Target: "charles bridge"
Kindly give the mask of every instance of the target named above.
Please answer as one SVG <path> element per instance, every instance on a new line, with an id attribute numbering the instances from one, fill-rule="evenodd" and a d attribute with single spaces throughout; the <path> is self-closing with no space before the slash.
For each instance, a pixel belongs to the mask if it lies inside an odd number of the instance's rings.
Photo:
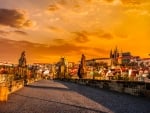
<path id="1" fill-rule="evenodd" d="M 31 70 L 26 67 L 25 52 L 22 52 L 19 60 L 19 64 L 14 73 L 9 74 L 9 80 L 0 83 L 0 113 L 71 113 L 69 112 L 76 113 L 150 113 L 150 82 L 141 81 L 109 80 L 101 80 L 89 79 L 85 77 L 85 57 L 86 56 L 82 55 L 81 61 L 78 72 L 79 78 L 70 78 L 65 75 L 65 64 L 61 63 L 59 70 L 58 76 L 52 79 L 42 78 L 44 77 L 35 75 L 35 67 Z M 6 74 L 2 74 L 6 79 Z M 10 67 L 9 70 L 11 72 Z"/>
<path id="2" fill-rule="evenodd" d="M 14 81 L 12 84 L 11 90 L 6 90 L 8 89 L 4 84 L 0 84 L 0 100 L 1 98 L 0 107 L 0 113 L 71 113 L 69 112 L 78 113 L 150 113 L 150 108 L 149 110 L 150 104 L 149 96 L 150 88 L 150 83 L 134 82 L 136 83 L 130 82 L 127 83 L 122 81 L 103 81 L 83 79 L 65 79 L 47 80 L 41 79 L 36 81 L 33 79 L 24 86 L 24 80 Z"/>

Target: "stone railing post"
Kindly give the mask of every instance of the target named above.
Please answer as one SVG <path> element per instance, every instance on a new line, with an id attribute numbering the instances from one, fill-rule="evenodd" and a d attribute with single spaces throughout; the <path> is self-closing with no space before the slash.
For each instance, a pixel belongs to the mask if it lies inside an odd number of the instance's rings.
<path id="1" fill-rule="evenodd" d="M 7 84 L 8 83 L 4 82 L 0 84 L 0 101 L 4 102 L 8 100 L 8 89 Z"/>

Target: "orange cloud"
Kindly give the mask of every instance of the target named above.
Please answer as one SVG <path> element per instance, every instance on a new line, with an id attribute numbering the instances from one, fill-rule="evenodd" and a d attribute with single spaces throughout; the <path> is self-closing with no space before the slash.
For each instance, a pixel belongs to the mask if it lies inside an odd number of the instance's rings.
<path id="1" fill-rule="evenodd" d="M 15 0 L 8 4 L 7 0 L 3 1 L 3 7 L 7 6 L 10 8 L 14 8 L 21 7 L 27 10 L 30 15 L 31 20 L 27 17 L 26 12 L 21 10 L 15 9 L 0 9 L 0 36 L 10 39 L 14 39 L 15 40 L 0 39 L 0 52 L 2 53 L 0 56 L 0 60 L 7 58 L 12 60 L 18 58 L 17 55 L 20 56 L 20 52 L 25 49 L 29 60 L 41 59 L 41 63 L 43 59 L 48 60 L 54 57 L 63 56 L 69 56 L 77 57 L 83 53 L 88 56 L 95 57 L 99 55 L 108 55 L 109 51 L 108 50 L 117 45 L 121 48 L 126 51 L 133 51 L 133 54 L 144 55 L 150 49 L 149 44 L 149 14 L 149 0 L 52 0 L 48 1 L 48 0 L 36 2 L 36 3 L 31 0 L 30 3 L 24 0 L 24 3 L 20 4 Z M 33 24 L 33 20 L 37 21 L 37 26 L 33 29 L 23 29 L 21 28 L 28 27 Z M 14 6 L 10 5 L 12 2 Z M 48 10 L 44 12 L 43 9 Z M 25 41 L 18 41 L 20 40 L 27 40 Z M 74 59 L 71 60 L 74 61 Z"/>
<path id="2" fill-rule="evenodd" d="M 59 9 L 59 7 L 55 4 L 51 4 L 53 5 L 49 5 L 48 8 L 49 11 L 55 11 Z"/>
<path id="3" fill-rule="evenodd" d="M 62 30 L 62 29 L 57 27 L 51 26 L 47 28 L 49 29 L 56 32 L 61 32 Z"/>
<path id="4" fill-rule="evenodd" d="M 87 32 L 83 31 L 81 32 L 73 32 L 76 36 L 75 35 L 74 41 L 78 42 L 79 43 L 85 43 L 89 41 L 88 34 Z"/>
<path id="5" fill-rule="evenodd" d="M 0 9 L 0 24 L 5 26 L 9 26 L 15 28 L 30 27 L 32 25 L 32 21 L 25 18 L 27 18 L 25 15 L 25 11 L 21 10 L 13 9 Z"/>
<path id="6" fill-rule="evenodd" d="M 105 39 L 109 40 L 107 39 L 113 39 L 113 35 L 110 33 L 104 32 L 103 30 L 93 31 L 95 30 L 91 31 L 86 31 L 76 32 L 72 32 L 76 35 L 74 39 L 74 40 L 79 43 L 85 43 L 90 41 L 90 36 L 97 38 L 96 37 L 98 38 Z"/>
<path id="7" fill-rule="evenodd" d="M 0 35 L 5 36 L 9 34 L 11 33 L 6 31 L 0 30 Z"/>
<path id="8" fill-rule="evenodd" d="M 57 44 L 61 44 L 66 43 L 65 39 L 53 39 L 53 42 Z"/>
<path id="9" fill-rule="evenodd" d="M 113 2 L 115 0 L 104 0 L 108 2 Z"/>
<path id="10" fill-rule="evenodd" d="M 16 30 L 16 31 L 13 32 L 16 33 L 20 35 L 27 35 L 29 34 L 23 31 Z"/>
<path id="11" fill-rule="evenodd" d="M 94 51 L 105 56 L 107 56 L 109 53 L 109 51 L 102 48 L 93 48 Z"/>
<path id="12" fill-rule="evenodd" d="M 29 34 L 23 31 L 18 30 L 12 31 L 6 31 L 0 30 L 0 34 L 1 36 L 5 36 L 9 35 L 13 33 L 21 35 L 27 35 Z"/>
<path id="13" fill-rule="evenodd" d="M 101 37 L 98 38 L 110 39 L 114 38 L 113 37 L 110 33 L 105 33 L 99 36 Z"/>
<path id="14" fill-rule="evenodd" d="M 58 3 L 63 5 L 67 4 L 67 0 L 57 0 Z"/>
<path id="15" fill-rule="evenodd" d="M 140 4 L 141 2 L 141 0 L 121 0 L 123 4 Z"/>
<path id="16" fill-rule="evenodd" d="M 27 60 L 30 62 L 35 62 L 35 59 L 40 59 L 42 57 L 49 56 L 49 58 L 53 58 L 51 57 L 56 56 L 59 58 L 61 56 L 71 56 L 82 55 L 80 54 L 85 53 L 90 56 L 92 53 L 99 52 L 103 54 L 106 54 L 107 52 L 105 49 L 92 47 L 82 46 L 77 45 L 71 42 L 61 43 L 58 41 L 66 42 L 63 40 L 53 40 L 58 42 L 54 44 L 52 44 L 48 46 L 44 44 L 34 43 L 27 41 L 19 41 L 11 40 L 3 38 L 0 38 L 0 44 L 1 42 L 0 49 L 0 50 L 3 54 L 0 55 L 0 59 L 6 60 L 8 61 L 14 59 L 14 62 L 17 62 L 18 59 L 16 58 L 19 58 L 19 53 L 20 55 L 21 51 L 25 50 L 27 54 Z M 48 62 L 48 59 L 47 60 Z"/>

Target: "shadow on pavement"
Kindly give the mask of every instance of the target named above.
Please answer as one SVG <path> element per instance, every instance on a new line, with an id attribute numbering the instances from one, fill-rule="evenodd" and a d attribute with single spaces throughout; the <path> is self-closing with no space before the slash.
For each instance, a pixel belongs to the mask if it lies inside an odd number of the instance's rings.
<path id="1" fill-rule="evenodd" d="M 136 97 L 131 95 L 119 93 L 117 92 L 111 91 L 100 89 L 92 88 L 88 86 L 81 85 L 69 82 L 59 81 L 60 80 L 56 80 L 54 81 L 62 84 L 66 86 L 70 89 L 90 99 L 100 104 L 109 109 L 115 113 L 150 113 L 150 108 L 149 110 L 150 104 L 150 100 L 146 98 L 140 97 Z"/>
<path id="2" fill-rule="evenodd" d="M 102 112 L 102 111 L 89 108 L 75 105 L 66 103 L 59 102 L 51 100 L 41 99 L 42 98 L 28 96 L 16 93 L 13 93 L 13 95 L 21 96 L 27 98 L 34 99 L 42 101 L 50 102 L 54 103 L 61 104 L 72 107 L 80 108 L 81 109 L 88 110 L 94 112 L 102 113 L 106 113 L 107 112 Z M 31 99 L 31 101 L 32 101 L 32 100 Z"/>
<path id="3" fill-rule="evenodd" d="M 65 91 L 69 91 L 72 90 L 67 88 L 55 87 L 45 86 L 39 85 L 41 86 L 33 85 L 28 85 L 25 87 L 36 88 L 44 89 L 48 90 L 46 89 L 55 90 L 60 90 Z"/>

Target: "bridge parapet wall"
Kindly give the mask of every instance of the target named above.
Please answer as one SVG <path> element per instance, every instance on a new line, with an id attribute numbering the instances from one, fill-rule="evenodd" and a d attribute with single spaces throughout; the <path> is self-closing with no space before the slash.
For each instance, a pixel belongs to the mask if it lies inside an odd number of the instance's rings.
<path id="1" fill-rule="evenodd" d="M 83 79 L 68 79 L 62 78 L 64 79 L 60 79 L 64 81 L 71 82 L 79 84 L 93 87 L 103 89 L 114 91 L 122 93 L 124 93 L 136 96 L 142 96 L 150 98 L 150 84 L 149 82 L 131 81 L 126 81 L 110 80 L 99 80 Z"/>
<path id="2" fill-rule="evenodd" d="M 12 81 L 8 83 L 7 88 L 8 86 L 8 92 L 9 90 L 8 94 L 12 93 L 24 87 L 24 80 L 14 80 L 16 81 Z"/>
<path id="3" fill-rule="evenodd" d="M 19 90 L 24 87 L 24 86 L 32 83 L 36 81 L 40 80 L 42 79 L 38 79 L 30 78 L 31 79 L 27 79 L 25 84 L 25 80 L 23 79 L 17 80 L 13 80 L 2 82 L 0 84 L 0 101 L 7 101 L 8 99 L 9 94 L 13 93 L 18 90 Z"/>
<path id="4" fill-rule="evenodd" d="M 14 92 L 22 88 L 23 86 L 24 88 L 24 81 L 22 80 L 17 80 L 13 81 L 8 81 L 10 82 L 6 81 L 2 83 L 0 83 L 0 101 L 7 101 L 8 100 L 8 96 L 9 94 Z"/>

